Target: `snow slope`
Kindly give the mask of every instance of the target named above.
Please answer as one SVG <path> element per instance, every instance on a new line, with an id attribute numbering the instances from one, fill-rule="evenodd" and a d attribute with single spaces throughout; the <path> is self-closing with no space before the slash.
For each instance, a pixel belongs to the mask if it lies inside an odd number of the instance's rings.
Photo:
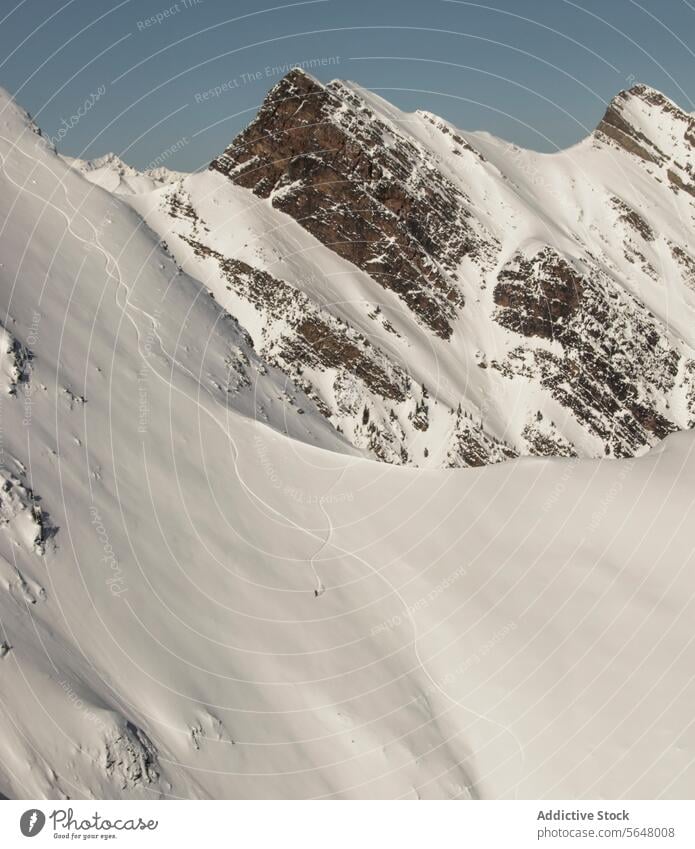
<path id="1" fill-rule="evenodd" d="M 153 190 L 182 178 L 187 175 L 161 167 L 141 172 L 123 162 L 119 157 L 112 153 L 93 160 L 87 161 L 65 156 L 65 162 L 88 177 L 89 181 L 101 187 L 110 192 L 120 194 L 136 194 Z"/>
<path id="2" fill-rule="evenodd" d="M 691 512 L 695 445 L 691 433 L 674 436 L 640 460 L 604 461 L 528 458 L 482 469 L 443 472 L 377 464 L 358 456 L 301 394 L 253 352 L 243 329 L 196 282 L 178 270 L 133 210 L 68 168 L 5 95 L 0 110 L 2 351 L 15 360 L 2 370 L 0 533 L 0 793 L 11 798 L 232 797 L 337 798 L 690 797 L 695 785 L 694 773 Z"/>

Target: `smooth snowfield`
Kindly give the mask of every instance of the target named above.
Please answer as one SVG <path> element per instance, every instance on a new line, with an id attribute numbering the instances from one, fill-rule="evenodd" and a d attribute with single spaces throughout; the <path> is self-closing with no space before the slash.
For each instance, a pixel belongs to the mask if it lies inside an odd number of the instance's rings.
<path id="1" fill-rule="evenodd" d="M 358 458 L 300 393 L 254 354 L 243 332 L 196 281 L 180 273 L 136 213 L 64 165 L 12 104 L 4 100 L 0 129 L 0 298 L 4 331 L 30 354 L 1 371 L 2 510 L 0 525 L 0 794 L 17 797 L 351 798 L 691 797 L 694 790 L 692 517 L 693 435 L 679 434 L 645 457 L 630 461 L 524 460 L 488 468 L 453 472 L 397 468 Z"/>

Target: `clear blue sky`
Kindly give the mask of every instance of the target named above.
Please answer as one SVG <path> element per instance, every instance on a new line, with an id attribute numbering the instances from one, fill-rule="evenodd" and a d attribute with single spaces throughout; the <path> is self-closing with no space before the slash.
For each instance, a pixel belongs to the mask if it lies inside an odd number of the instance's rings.
<path id="1" fill-rule="evenodd" d="M 249 120 L 285 64 L 316 60 L 315 75 L 326 81 L 335 77 L 353 79 L 407 110 L 425 108 L 468 130 L 483 129 L 528 147 L 549 151 L 575 142 L 598 122 L 608 99 L 637 80 L 657 87 L 690 111 L 695 108 L 695 0 L 492 0 L 488 4 L 437 0 L 328 0 L 280 5 L 280 0 L 2 0 L 0 5 L 0 81 L 36 119 L 47 135 L 55 136 L 65 121 L 72 125 L 58 146 L 62 153 L 91 157 L 113 150 L 138 167 L 146 166 L 173 145 L 178 151 L 167 159 L 167 166 L 187 170 L 203 167 Z M 92 108 L 76 123 L 71 117 L 96 93 Z M 221 95 L 201 99 L 201 93 L 228 83 Z"/>

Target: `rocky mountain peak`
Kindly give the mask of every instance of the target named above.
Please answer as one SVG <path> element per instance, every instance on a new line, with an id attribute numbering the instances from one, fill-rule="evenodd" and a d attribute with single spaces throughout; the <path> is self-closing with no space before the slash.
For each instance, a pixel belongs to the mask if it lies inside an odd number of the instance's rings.
<path id="1" fill-rule="evenodd" d="M 648 163 L 660 166 L 676 161 L 679 166 L 690 166 L 685 169 L 691 172 L 695 148 L 695 117 L 686 112 L 659 91 L 644 84 L 638 84 L 627 90 L 622 91 L 612 99 L 596 131 L 597 138 L 618 146 Z"/>
<path id="2" fill-rule="evenodd" d="M 495 250 L 495 238 L 472 225 L 466 194 L 443 174 L 434 155 L 359 94 L 358 88 L 336 80 L 325 87 L 299 69 L 292 71 L 270 91 L 256 118 L 210 166 L 259 196 L 271 199 L 272 205 L 298 220 L 313 236 L 372 277 L 385 289 L 396 293 L 415 318 L 442 339 L 448 339 L 464 300 L 456 272 L 464 256 L 474 260 Z"/>

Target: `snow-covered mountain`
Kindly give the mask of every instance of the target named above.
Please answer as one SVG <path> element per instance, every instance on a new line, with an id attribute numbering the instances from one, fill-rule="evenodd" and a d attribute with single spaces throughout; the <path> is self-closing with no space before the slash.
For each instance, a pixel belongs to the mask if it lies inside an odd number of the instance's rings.
<path id="1" fill-rule="evenodd" d="M 172 184 L 185 178 L 185 173 L 172 171 L 164 167 L 140 171 L 127 164 L 113 152 L 104 156 L 91 160 L 81 160 L 73 157 L 63 156 L 64 160 L 75 169 L 87 176 L 90 182 L 100 186 L 110 192 L 118 194 L 139 193 L 151 191 L 168 184 Z"/>
<path id="2" fill-rule="evenodd" d="M 328 419 L 359 449 L 388 462 L 432 467 L 478 465 L 520 455 L 633 456 L 671 433 L 695 424 L 695 245 L 692 234 L 695 211 L 695 119 L 654 90 L 640 85 L 614 98 L 596 132 L 575 147 L 552 155 L 527 152 L 482 133 L 464 133 L 429 113 L 406 114 L 354 84 L 337 81 L 324 86 L 298 69 L 274 86 L 252 124 L 211 164 L 209 172 L 177 177 L 148 192 L 135 182 L 115 187 L 165 241 L 181 266 L 206 284 L 217 300 L 247 327 L 259 351 L 305 389 Z M 103 167 L 84 174 L 105 185 Z"/>
<path id="3" fill-rule="evenodd" d="M 647 282 L 640 262 L 624 280 L 613 267 L 631 243 L 652 265 L 668 240 L 690 254 L 676 216 L 654 211 L 666 196 L 686 216 L 689 192 L 664 174 L 670 169 L 688 186 L 685 154 L 663 165 L 619 148 L 603 131 L 572 154 L 541 158 L 568 201 L 543 214 L 542 193 L 522 162 L 489 138 L 469 140 L 429 116 L 401 117 L 381 102 L 337 84 L 323 93 L 347 127 L 378 135 L 373 168 L 411 167 L 402 145 L 423 165 L 396 197 L 375 176 L 361 187 L 359 219 L 381 242 L 354 249 L 324 245 L 319 154 L 276 182 L 255 151 L 266 180 L 245 188 L 250 167 L 228 151 L 212 170 L 141 191 L 137 175 L 109 183 L 110 161 L 92 169 L 59 157 L 24 113 L 3 93 L 0 104 L 0 794 L 10 798 L 307 798 L 691 797 L 694 784 L 691 504 L 695 461 L 693 433 L 675 434 L 639 459 L 522 458 L 478 470 L 421 469 L 371 461 L 362 449 L 408 465 L 482 462 L 524 449 L 526 425 L 580 453 L 601 453 L 602 441 L 582 418 L 613 429 L 612 453 L 641 449 L 659 435 L 653 420 L 687 426 L 688 313 L 672 301 L 691 297 L 680 275 Z M 578 198 L 593 194 L 578 163 L 604 163 L 601 179 L 618 198 L 618 161 L 629 178 L 619 196 L 656 234 L 642 245 L 623 209 L 587 200 L 581 233 L 604 247 L 580 258 L 568 230 Z M 631 380 L 623 391 L 598 368 L 581 370 L 611 340 L 607 366 Z M 410 230 L 428 221 L 455 227 L 424 242 Z M 552 294 L 552 338 L 538 303 Z M 337 234 L 353 226 L 338 197 Z M 636 210 L 636 198 L 649 187 L 655 208 Z M 663 118 L 658 150 L 666 149 L 671 126 Z M 605 393 L 603 404 L 588 405 L 595 385 Z M 303 94 L 291 106 L 301 114 L 312 100 Z M 361 157 L 346 145 L 340 167 Z M 294 74 L 284 86 L 315 85 Z M 652 416 L 628 416 L 637 402 Z M 463 192 L 465 168 L 478 175 Z M 494 157 L 516 173 L 503 178 Z"/>

